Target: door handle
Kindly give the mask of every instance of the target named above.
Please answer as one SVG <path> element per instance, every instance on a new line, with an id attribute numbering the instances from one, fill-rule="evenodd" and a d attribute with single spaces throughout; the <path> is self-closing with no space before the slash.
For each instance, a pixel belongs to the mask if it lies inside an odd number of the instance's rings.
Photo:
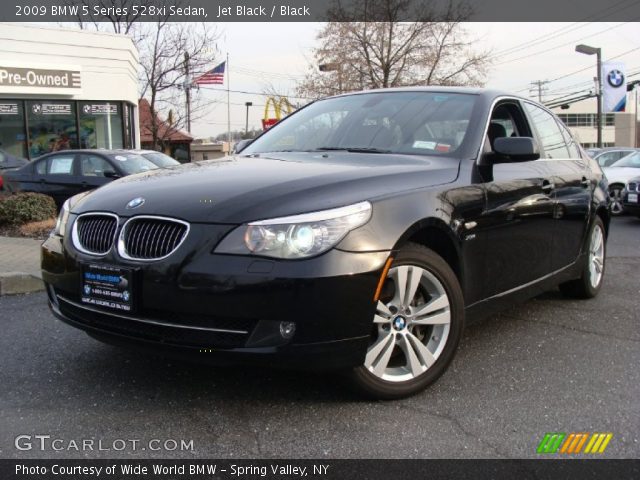
<path id="1" fill-rule="evenodd" d="M 591 184 L 590 180 L 585 177 L 582 177 L 581 184 L 582 187 L 584 188 L 588 188 L 592 185 Z"/>
<path id="2" fill-rule="evenodd" d="M 545 193 L 549 193 L 553 191 L 555 188 L 555 184 L 552 182 L 545 180 L 544 180 L 541 188 Z"/>

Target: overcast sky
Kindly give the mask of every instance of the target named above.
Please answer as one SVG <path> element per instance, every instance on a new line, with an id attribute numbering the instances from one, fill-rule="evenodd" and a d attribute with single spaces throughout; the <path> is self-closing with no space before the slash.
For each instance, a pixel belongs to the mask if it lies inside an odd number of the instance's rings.
<path id="1" fill-rule="evenodd" d="M 603 59 L 615 57 L 626 64 L 627 75 L 634 79 L 640 78 L 640 22 L 616 23 L 471 23 L 464 25 L 471 37 L 476 39 L 478 48 L 490 50 L 496 54 L 487 79 L 487 86 L 528 95 L 530 81 L 553 80 L 582 69 L 586 70 L 549 83 L 547 99 L 592 86 L 592 79 L 596 74 L 595 57 L 575 53 L 574 48 L 577 43 L 584 43 L 603 48 Z M 317 44 L 315 38 L 322 25 L 315 23 L 224 23 L 219 25 L 221 37 L 218 47 L 221 61 L 229 53 L 231 89 L 252 92 L 260 92 L 270 84 L 283 94 L 294 95 L 295 84 L 304 74 L 312 60 L 311 49 Z M 197 137 L 209 137 L 226 131 L 227 115 L 226 92 L 203 88 L 200 93 L 210 104 L 205 117 L 193 123 L 191 132 Z M 245 128 L 245 102 L 253 101 L 249 116 L 249 127 L 258 127 L 264 112 L 265 96 L 231 92 L 231 117 L 232 129 Z M 499 53 L 515 47 L 519 49 L 510 53 Z M 226 85 L 214 87 L 226 89 Z"/>

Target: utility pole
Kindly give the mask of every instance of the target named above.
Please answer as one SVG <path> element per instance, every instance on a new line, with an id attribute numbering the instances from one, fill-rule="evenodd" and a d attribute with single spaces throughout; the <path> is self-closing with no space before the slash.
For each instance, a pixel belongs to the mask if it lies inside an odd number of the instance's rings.
<path id="1" fill-rule="evenodd" d="M 597 147 L 602 149 L 602 71 L 601 48 L 598 48 L 582 44 L 580 44 L 575 47 L 575 51 L 582 54 L 591 55 L 596 55 L 597 77 L 597 120 L 596 118 L 597 126 Z"/>
<path id="2" fill-rule="evenodd" d="M 245 136 L 248 136 L 248 126 L 249 108 L 254 104 L 251 102 L 247 102 L 249 101 L 245 102 L 246 110 L 246 115 L 245 132 Z"/>
<path id="3" fill-rule="evenodd" d="M 187 133 L 191 134 L 191 105 L 190 92 L 192 87 L 191 83 L 189 67 L 189 62 L 190 58 L 188 52 L 185 52 L 184 56 L 185 66 L 185 80 L 184 85 L 186 100 L 185 110 L 186 114 L 186 123 Z"/>
<path id="4" fill-rule="evenodd" d="M 538 102 L 541 103 L 543 102 L 543 94 L 546 93 L 547 89 L 545 86 L 550 81 L 546 80 L 539 80 L 531 82 L 530 93 L 537 93 Z"/>

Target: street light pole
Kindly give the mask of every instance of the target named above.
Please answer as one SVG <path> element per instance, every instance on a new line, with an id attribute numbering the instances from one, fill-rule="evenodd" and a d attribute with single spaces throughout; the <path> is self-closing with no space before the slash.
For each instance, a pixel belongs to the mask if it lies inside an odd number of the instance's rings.
<path id="1" fill-rule="evenodd" d="M 592 47 L 584 44 L 580 44 L 575 47 L 576 52 L 588 55 L 596 55 L 597 63 L 597 119 L 596 117 L 597 125 L 597 147 L 602 149 L 602 67 L 601 48 Z"/>
<path id="2" fill-rule="evenodd" d="M 254 104 L 251 102 L 245 102 L 246 110 L 246 118 L 245 131 L 245 135 L 248 135 L 248 124 L 249 108 Z"/>

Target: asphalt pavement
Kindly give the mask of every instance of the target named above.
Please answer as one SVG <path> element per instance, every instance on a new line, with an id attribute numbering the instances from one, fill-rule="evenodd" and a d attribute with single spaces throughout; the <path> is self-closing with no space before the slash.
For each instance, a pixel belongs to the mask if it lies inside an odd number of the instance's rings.
<path id="1" fill-rule="evenodd" d="M 554 290 L 467 329 L 451 369 L 429 390 L 406 400 L 387 402 L 364 401 L 343 385 L 338 376 L 245 368 L 218 368 L 173 361 L 104 345 L 54 319 L 47 309 L 44 293 L 0 298 L 0 458 L 180 458 L 311 458 L 535 458 L 538 445 L 546 432 L 611 432 L 614 436 L 602 458 L 640 458 L 640 219 L 626 217 L 614 220 L 609 241 L 606 280 L 599 298 L 586 301 L 565 300 Z M 35 435 L 50 435 L 43 452 Z M 92 440 L 94 450 L 82 450 L 82 441 Z M 171 450 L 150 450 L 163 445 Z M 187 449 L 175 448 L 183 440 Z"/>

